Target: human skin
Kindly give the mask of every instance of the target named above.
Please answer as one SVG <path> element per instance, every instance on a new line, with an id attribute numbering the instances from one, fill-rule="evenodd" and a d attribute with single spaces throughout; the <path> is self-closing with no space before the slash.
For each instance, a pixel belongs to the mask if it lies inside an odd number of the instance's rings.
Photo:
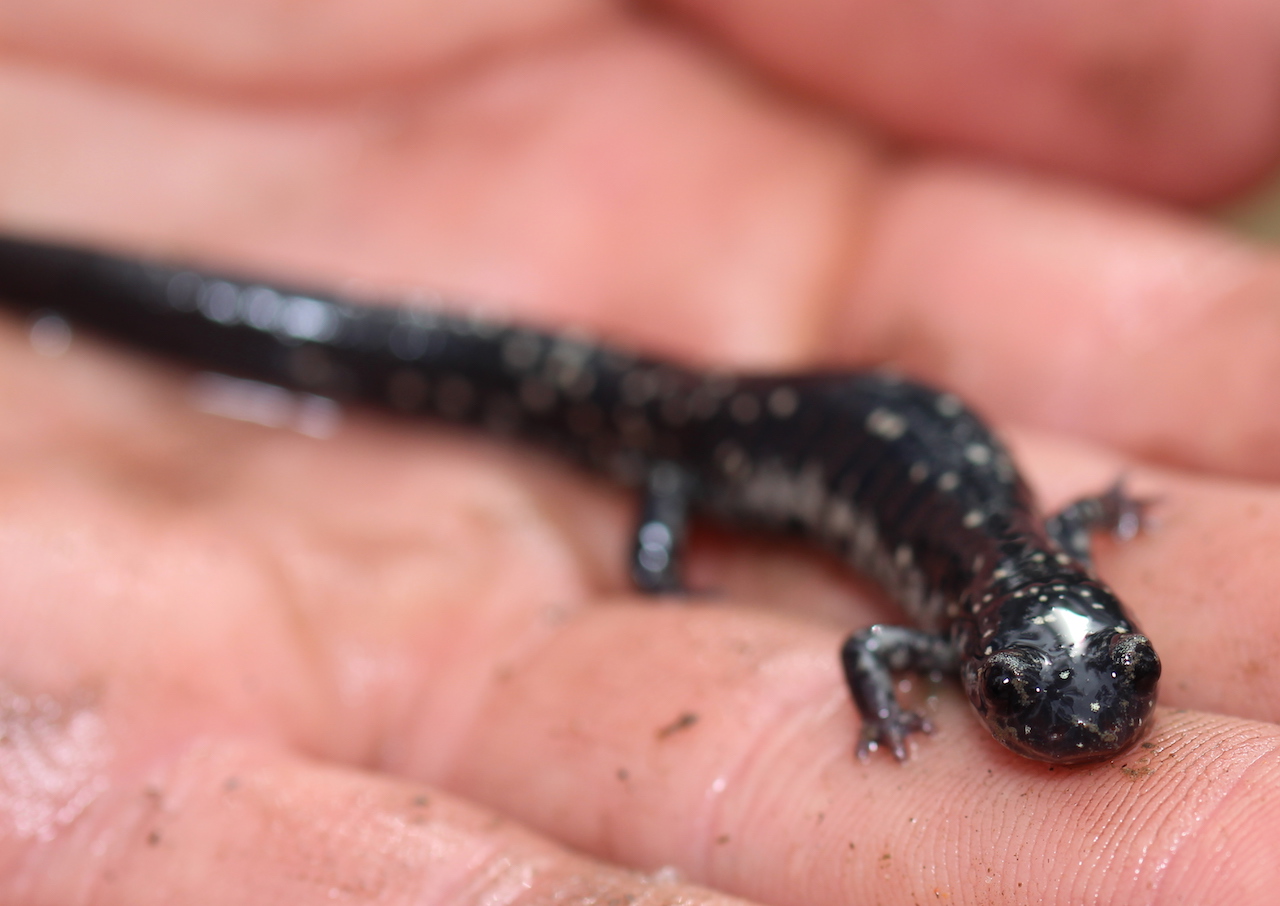
<path id="1" fill-rule="evenodd" d="M 873 903 L 1271 903 L 1280 877 L 1280 612 L 1272 553 L 1280 542 L 1280 264 L 1275 255 L 1163 204 L 1239 188 L 1277 160 L 1276 15 L 1264 2 L 1153 4 L 1063 4 L 1050 24 L 1001 14 L 1007 4 L 957 4 L 948 27 L 893 17 L 900 2 L 685 3 L 634 11 L 578 1 L 320 5 L 69 1 L 0 4 L 0 221 L 5 229 L 387 294 L 424 286 L 540 326 L 581 325 L 615 342 L 696 363 L 753 369 L 889 363 L 963 394 L 1010 439 L 1047 508 L 1126 476 L 1135 493 L 1157 500 L 1151 530 L 1125 545 L 1099 541 L 1098 568 L 1130 605 L 1165 661 L 1160 708 L 1146 744 L 1113 762 L 1059 769 L 1013 756 L 985 734 L 953 686 L 936 688 L 935 735 L 916 740 L 910 762 L 853 759 L 857 727 L 835 656 L 849 628 L 899 618 L 891 605 L 829 560 L 791 545 L 698 529 L 690 556 L 691 601 L 654 603 L 628 591 L 623 563 L 634 500 L 545 456 L 449 428 L 351 412 L 327 440 L 198 412 L 183 370 L 79 337 L 63 356 L 40 355 L 16 319 L 0 320 L 0 895 L 4 903 L 330 903 L 755 902 L 780 906 Z M 1101 43 L 1125 80 L 1122 102 L 1086 78 Z M 1156 91 L 1154 63 L 1185 61 Z M 842 29 L 864 52 L 833 56 Z M 931 144 L 902 154 L 901 136 Z"/>

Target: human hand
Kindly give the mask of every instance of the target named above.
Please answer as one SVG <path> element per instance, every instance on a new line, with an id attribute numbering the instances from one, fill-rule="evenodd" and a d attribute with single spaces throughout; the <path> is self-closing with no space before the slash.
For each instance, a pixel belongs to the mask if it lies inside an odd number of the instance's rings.
<path id="1" fill-rule="evenodd" d="M 1025 19 L 950 26 L 974 62 L 901 49 L 927 22 L 852 26 L 825 5 L 696 8 L 707 33 L 574 2 L 439 9 L 118 3 L 3 11 L 8 57 L 0 75 L 5 226 L 319 282 L 435 287 L 541 324 L 584 324 L 616 341 L 681 358 L 750 368 L 889 362 L 961 392 L 1007 430 L 1048 506 L 1127 474 L 1135 491 L 1161 498 L 1156 530 L 1121 548 L 1100 544 L 1100 570 L 1130 604 L 1165 659 L 1162 708 L 1147 746 L 1114 763 L 1058 770 L 1016 758 L 986 736 L 951 686 L 938 691 L 937 731 L 906 764 L 851 758 L 857 727 L 835 658 L 846 629 L 899 615 L 824 559 L 790 547 L 705 532 L 695 539 L 690 584 L 726 590 L 721 599 L 678 608 L 637 599 L 624 586 L 628 499 L 539 455 L 433 425 L 419 427 L 354 413 L 324 442 L 195 412 L 182 374 L 85 341 L 57 360 L 40 358 L 11 320 L 0 334 L 0 729 L 1 884 L 6 902 L 276 902 L 729 897 L 608 868 L 673 866 L 691 883 L 764 902 L 1267 902 L 1276 883 L 1278 661 L 1269 551 L 1280 529 L 1271 305 L 1280 280 L 1274 257 L 1183 216 L 1042 178 L 943 156 L 896 158 L 844 116 L 866 109 L 899 131 L 1023 158 L 1170 198 L 1201 198 L 1244 180 L 1275 155 L 1264 10 L 1205 8 L 1164 33 L 1072 10 L 1064 35 L 1111 35 L 1110 59 L 1077 109 L 1052 100 L 1076 85 L 1081 46 L 1039 56 Z M 1141 95 L 1167 44 L 1197 63 L 1165 93 Z M 1002 119 L 991 85 L 1032 100 Z M 918 67 L 951 92 L 900 90 Z M 831 37 L 863 42 L 843 63 L 821 47 Z M 834 105 L 779 90 L 779 73 Z M 745 54 L 733 64 L 716 48 L 728 35 Z"/>

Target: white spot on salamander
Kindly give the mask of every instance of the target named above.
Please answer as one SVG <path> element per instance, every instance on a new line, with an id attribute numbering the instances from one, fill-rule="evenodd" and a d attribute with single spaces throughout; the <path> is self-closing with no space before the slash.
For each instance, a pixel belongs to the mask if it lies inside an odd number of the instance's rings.
<path id="1" fill-rule="evenodd" d="M 301 296 L 294 296 L 286 299 L 277 323 L 277 330 L 293 340 L 325 343 L 335 337 L 340 322 L 337 309 L 333 304 Z"/>
<path id="2" fill-rule="evenodd" d="M 935 408 L 937 412 L 945 417 L 952 418 L 960 414 L 963 410 L 963 405 L 959 398 L 949 393 L 944 393 L 939 395 L 935 401 Z"/>
<path id="3" fill-rule="evenodd" d="M 898 439 L 907 431 L 907 421 L 903 416 L 883 407 L 877 407 L 867 417 L 865 424 L 868 431 L 873 434 L 886 440 L 893 441 Z"/>
<path id="4" fill-rule="evenodd" d="M 638 558 L 644 568 L 653 571 L 661 571 L 670 564 L 670 550 L 673 543 L 673 537 L 668 527 L 660 522 L 651 521 L 642 526 L 637 537 L 639 547 Z"/>
<path id="5" fill-rule="evenodd" d="M 971 510 L 963 518 L 963 525 L 968 528 L 975 528 L 982 524 L 985 515 L 979 510 Z"/>
<path id="6" fill-rule="evenodd" d="M 857 516 L 851 504 L 845 499 L 837 497 L 830 500 L 823 517 L 826 535 L 830 538 L 841 539 L 849 537 L 857 525 Z"/>
<path id="7" fill-rule="evenodd" d="M 197 298 L 197 307 L 206 318 L 219 324 L 230 325 L 239 320 L 239 289 L 233 284 L 225 281 L 217 280 L 207 282 L 200 288 Z"/>
<path id="8" fill-rule="evenodd" d="M 267 287 L 256 286 L 245 290 L 243 305 L 245 322 L 259 330 L 270 331 L 275 329 L 285 302 L 278 292 Z"/>
<path id="9" fill-rule="evenodd" d="M 181 312 L 189 312 L 194 311 L 197 305 L 199 291 L 203 283 L 203 277 L 191 271 L 182 271 L 172 276 L 169 280 L 166 287 L 166 300 L 172 309 Z"/>
<path id="10" fill-rule="evenodd" d="M 972 443 L 965 447 L 965 457 L 973 464 L 977 466 L 986 466 L 991 460 L 992 456 L 990 448 L 983 444 L 976 443 Z"/>
<path id="11" fill-rule="evenodd" d="M 959 485 L 959 476 L 954 472 L 949 471 L 944 473 L 939 477 L 937 485 L 940 490 L 948 493 L 955 490 Z"/>

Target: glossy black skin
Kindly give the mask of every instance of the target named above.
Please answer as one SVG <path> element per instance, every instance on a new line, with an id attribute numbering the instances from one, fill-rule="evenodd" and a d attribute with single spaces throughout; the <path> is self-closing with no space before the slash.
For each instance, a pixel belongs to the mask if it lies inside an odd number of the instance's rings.
<path id="1" fill-rule="evenodd" d="M 923 718 L 898 707 L 891 671 L 958 672 L 971 702 L 998 741 L 1021 755 L 1059 764 L 1093 760 L 1120 753 L 1141 735 L 1155 702 L 1160 660 L 1111 592 L 1092 575 L 1087 535 L 1094 530 L 1132 531 L 1142 509 L 1117 489 L 1079 502 L 1046 522 L 998 439 L 956 398 L 886 373 L 737 376 L 705 374 L 565 337 L 430 311 L 359 305 L 311 293 L 50 244 L 0 238 L 0 300 L 35 317 L 54 312 L 75 324 L 190 364 L 335 398 L 470 423 L 554 447 L 572 459 L 644 491 L 632 562 L 633 579 L 647 593 L 677 592 L 685 529 L 691 511 L 737 527 L 804 535 L 874 577 L 902 604 L 917 627 L 874 626 L 849 638 L 841 652 L 847 680 L 864 722 L 859 755 L 885 745 L 902 761 L 909 733 L 931 729 Z"/>
<path id="2" fill-rule="evenodd" d="M 1020 755 L 1060 764 L 1085 762 L 1123 751 L 1140 737 L 1155 701 L 1160 664 L 1147 638 L 1137 633 L 1113 594 L 1099 583 L 1082 576 L 1074 582 L 1038 583 L 992 601 L 998 606 L 980 614 L 972 633 L 962 641 L 961 678 L 971 702 L 998 740 Z"/>

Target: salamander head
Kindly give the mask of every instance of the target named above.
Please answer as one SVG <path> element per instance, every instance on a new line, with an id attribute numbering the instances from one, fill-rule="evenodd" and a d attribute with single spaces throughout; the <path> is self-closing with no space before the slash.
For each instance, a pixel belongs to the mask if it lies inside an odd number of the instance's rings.
<path id="1" fill-rule="evenodd" d="M 1084 599 L 1075 587 L 1055 594 L 1023 596 L 1037 601 L 1035 606 L 1012 601 L 1007 604 L 1026 615 L 1025 624 L 1003 620 L 1004 630 L 990 638 L 990 653 L 966 659 L 961 674 L 969 699 L 998 741 L 1025 757 L 1064 765 L 1107 758 L 1124 750 L 1139 739 L 1155 703 L 1161 664 L 1148 638 L 1134 631 L 1108 590 L 1091 584 Z M 1102 616 L 1096 607 L 1102 597 Z"/>

